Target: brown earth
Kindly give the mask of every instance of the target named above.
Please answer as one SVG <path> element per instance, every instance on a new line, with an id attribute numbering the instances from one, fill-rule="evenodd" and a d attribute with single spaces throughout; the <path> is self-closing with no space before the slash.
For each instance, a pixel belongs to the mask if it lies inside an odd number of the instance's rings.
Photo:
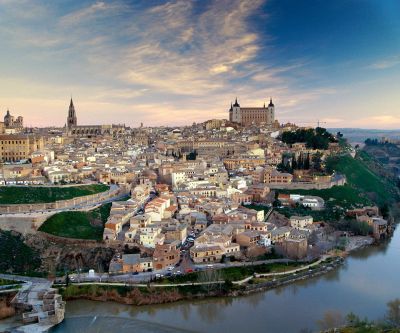
<path id="1" fill-rule="evenodd" d="M 177 291 L 168 291 L 162 290 L 156 293 L 151 292 L 147 293 L 142 293 L 138 288 L 134 288 L 125 295 L 127 296 L 122 296 L 115 290 L 104 291 L 101 293 L 91 294 L 87 294 L 82 297 L 90 300 L 99 301 L 112 301 L 125 304 L 132 305 L 144 305 L 157 304 L 168 303 L 177 301 L 185 299 L 185 297 Z M 68 298 L 65 299 L 68 300 Z"/>
<path id="2" fill-rule="evenodd" d="M 39 252 L 42 262 L 40 270 L 53 274 L 57 271 L 74 271 L 79 268 L 84 270 L 91 269 L 98 271 L 108 271 L 110 261 L 118 249 L 122 249 L 122 245 L 111 245 L 100 242 L 84 240 L 75 240 L 58 237 L 54 237 L 43 233 L 38 232 L 31 235 L 27 235 L 25 239 L 25 243 Z"/>
<path id="3" fill-rule="evenodd" d="M 13 306 L 11 306 L 10 302 L 14 297 L 16 293 L 15 292 L 12 292 L 8 293 L 0 295 L 0 320 L 3 319 L 14 316 L 15 314 L 15 310 Z"/>

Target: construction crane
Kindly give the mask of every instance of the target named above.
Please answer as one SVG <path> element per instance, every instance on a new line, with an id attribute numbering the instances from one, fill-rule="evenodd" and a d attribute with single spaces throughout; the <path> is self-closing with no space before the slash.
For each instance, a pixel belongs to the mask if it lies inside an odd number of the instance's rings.
<path id="1" fill-rule="evenodd" d="M 321 124 L 327 124 L 327 122 L 321 121 L 318 119 L 315 123 L 315 121 L 297 122 L 293 122 L 296 124 L 314 124 L 316 123 L 318 128 L 319 127 L 320 127 Z"/>

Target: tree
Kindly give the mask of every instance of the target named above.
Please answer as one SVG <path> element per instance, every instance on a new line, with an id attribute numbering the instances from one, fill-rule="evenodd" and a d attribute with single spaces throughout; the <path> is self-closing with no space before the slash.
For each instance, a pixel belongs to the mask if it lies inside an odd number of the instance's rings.
<path id="1" fill-rule="evenodd" d="M 310 169 L 310 155 L 308 152 L 305 160 L 304 163 L 304 169 L 306 170 Z"/>
<path id="2" fill-rule="evenodd" d="M 347 325 L 351 327 L 355 327 L 359 326 L 360 322 L 360 318 L 352 312 L 350 312 L 346 317 L 346 321 Z"/>
<path id="3" fill-rule="evenodd" d="M 383 218 L 387 219 L 389 215 L 389 207 L 387 203 L 385 203 L 380 207 L 380 211 Z"/>
<path id="4" fill-rule="evenodd" d="M 344 321 L 342 316 L 340 312 L 332 310 L 333 311 L 329 311 L 325 312 L 323 319 L 319 320 L 318 323 L 322 330 L 327 330 L 337 328 L 343 325 Z"/>
<path id="5" fill-rule="evenodd" d="M 69 274 L 67 272 L 65 280 L 66 287 L 68 287 L 70 282 Z"/>
<path id="6" fill-rule="evenodd" d="M 376 139 L 371 139 L 369 138 L 367 139 L 363 142 L 367 145 L 378 145 L 378 140 Z"/>
<path id="7" fill-rule="evenodd" d="M 322 170 L 322 154 L 319 152 L 315 153 L 312 158 L 313 167 L 315 170 L 320 171 Z"/>
<path id="8" fill-rule="evenodd" d="M 304 169 L 303 157 L 302 154 L 300 154 L 297 161 L 297 169 Z"/>
<path id="9" fill-rule="evenodd" d="M 300 167 L 297 161 L 296 160 L 295 156 L 293 156 L 292 159 L 292 164 L 291 166 L 292 170 L 300 169 Z"/>
<path id="10" fill-rule="evenodd" d="M 387 312 L 385 318 L 386 322 L 391 326 L 396 328 L 400 328 L 400 299 L 396 299 L 387 303 L 387 308 L 388 306 Z"/>

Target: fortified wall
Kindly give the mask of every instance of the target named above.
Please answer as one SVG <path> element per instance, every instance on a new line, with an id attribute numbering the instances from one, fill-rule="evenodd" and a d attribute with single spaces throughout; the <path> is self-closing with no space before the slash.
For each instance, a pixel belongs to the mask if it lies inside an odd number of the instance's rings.
<path id="1" fill-rule="evenodd" d="M 317 189 L 315 190 L 327 189 L 331 188 L 334 186 L 342 186 L 346 184 L 346 179 L 343 175 L 337 179 L 329 182 L 320 183 L 308 182 L 302 182 L 280 183 L 275 183 L 277 184 L 271 183 L 267 184 L 270 189 L 276 189 L 297 190 L 310 190 Z"/>

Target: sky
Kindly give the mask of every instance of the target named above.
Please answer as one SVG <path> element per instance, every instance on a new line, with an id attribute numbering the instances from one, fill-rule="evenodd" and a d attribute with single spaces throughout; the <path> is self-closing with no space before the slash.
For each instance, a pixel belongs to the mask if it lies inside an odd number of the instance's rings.
<path id="1" fill-rule="evenodd" d="M 135 1 L 113 0 L 108 1 L 68 0 L 0 0 L 0 114 L 4 114 L 8 108 L 14 116 L 22 115 L 26 126 L 65 126 L 70 97 L 74 100 L 79 125 L 121 123 L 131 126 L 188 125 L 214 118 L 227 118 L 229 105 L 237 97 L 241 106 L 261 106 L 272 97 L 275 105 L 276 118 L 281 122 L 294 122 L 300 125 L 316 125 L 318 120 L 326 127 L 351 127 L 393 129 L 400 128 L 400 0 L 217 0 Z"/>

